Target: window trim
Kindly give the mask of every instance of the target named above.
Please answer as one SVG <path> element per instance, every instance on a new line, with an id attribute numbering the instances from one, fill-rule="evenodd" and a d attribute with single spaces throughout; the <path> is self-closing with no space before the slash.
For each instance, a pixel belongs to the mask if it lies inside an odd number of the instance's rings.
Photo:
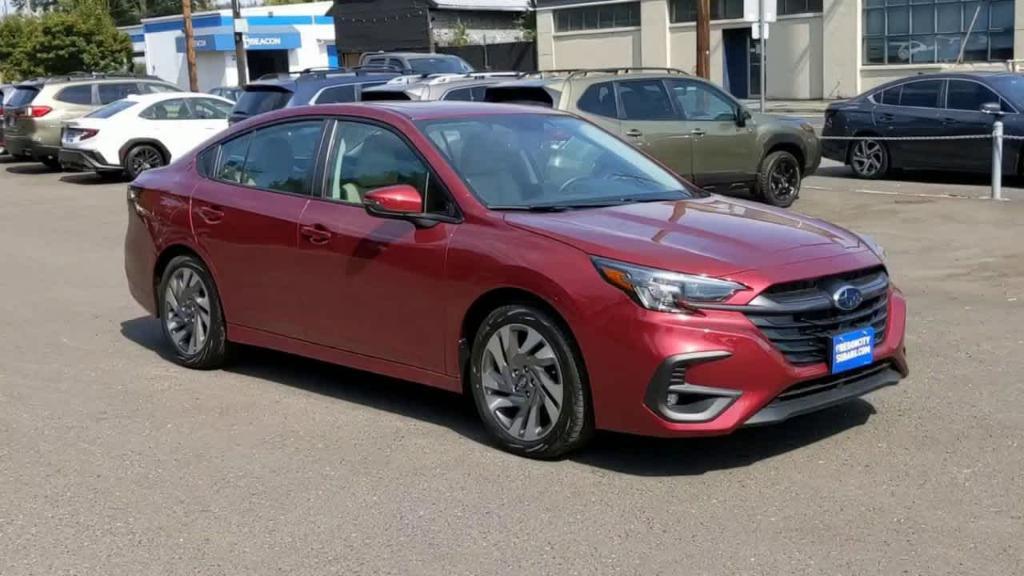
<path id="1" fill-rule="evenodd" d="M 317 177 L 319 166 L 322 162 L 322 151 L 324 144 L 324 138 L 327 133 L 326 124 L 328 117 L 318 115 L 290 117 L 253 127 L 244 131 L 232 134 L 228 137 L 218 141 L 203 149 L 196 152 L 193 158 L 197 160 L 199 156 L 215 146 L 217 150 L 213 170 L 214 174 L 220 171 L 224 144 L 237 139 L 251 135 L 260 130 L 286 124 L 315 121 L 319 121 L 321 125 L 320 139 L 314 152 L 316 158 L 313 173 L 310 179 L 310 194 L 304 194 L 263 188 L 242 183 L 222 180 L 214 175 L 203 175 L 194 165 L 196 173 L 202 178 L 217 184 L 235 187 L 268 193 L 281 194 L 301 198 L 310 199 L 317 198 L 321 192 L 318 186 Z M 246 150 L 246 161 L 248 160 L 249 150 Z"/>
<path id="2" fill-rule="evenodd" d="M 407 136 L 387 123 L 369 118 L 347 115 L 324 116 L 324 120 L 330 122 L 329 129 L 324 131 L 330 136 L 321 142 L 321 146 L 326 146 L 326 154 L 322 154 L 321 172 L 316 175 L 318 193 L 310 199 L 331 204 L 356 208 L 365 213 L 365 203 L 354 203 L 326 197 L 324 193 L 328 189 L 330 176 L 328 168 L 336 157 L 337 151 L 335 144 L 339 125 L 344 122 L 348 122 L 369 125 L 388 131 L 399 138 L 427 168 L 428 180 L 437 183 L 453 208 L 454 215 L 426 212 L 422 214 L 429 219 L 452 224 L 464 223 L 464 213 L 449 187 L 439 175 L 437 170 Z M 449 165 L 449 169 L 455 170 Z"/>

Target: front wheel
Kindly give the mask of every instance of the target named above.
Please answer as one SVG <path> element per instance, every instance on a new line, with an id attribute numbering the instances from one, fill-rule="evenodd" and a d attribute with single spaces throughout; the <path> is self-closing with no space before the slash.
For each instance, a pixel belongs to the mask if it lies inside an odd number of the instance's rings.
<path id="1" fill-rule="evenodd" d="M 161 151 L 154 146 L 147 144 L 141 144 L 132 148 L 125 156 L 124 164 L 127 175 L 133 180 L 144 171 L 154 168 L 164 166 L 166 162 Z"/>
<path id="2" fill-rule="evenodd" d="M 889 155 L 885 146 L 882 142 L 869 138 L 857 140 L 850 149 L 848 163 L 857 177 L 864 179 L 878 179 L 884 177 L 889 170 Z"/>
<path id="3" fill-rule="evenodd" d="M 762 168 L 758 182 L 758 191 L 761 198 L 766 202 L 774 206 L 786 208 L 792 205 L 798 197 L 802 180 L 800 164 L 794 155 L 786 151 L 774 151 L 766 156 L 762 164 Z"/>
<path id="4" fill-rule="evenodd" d="M 470 370 L 470 386 L 477 409 L 485 425 L 501 447 L 515 454 L 544 459 L 555 458 L 580 447 L 588 440 L 593 430 L 593 420 L 582 363 L 569 335 L 548 314 L 534 307 L 510 304 L 494 310 L 484 321 L 474 340 Z"/>
<path id="5" fill-rule="evenodd" d="M 160 317 L 164 335 L 175 351 L 175 359 L 184 366 L 197 369 L 212 369 L 220 367 L 224 363 L 227 353 L 226 329 L 218 292 L 209 271 L 199 259 L 193 256 L 177 256 L 168 263 L 158 289 Z"/>

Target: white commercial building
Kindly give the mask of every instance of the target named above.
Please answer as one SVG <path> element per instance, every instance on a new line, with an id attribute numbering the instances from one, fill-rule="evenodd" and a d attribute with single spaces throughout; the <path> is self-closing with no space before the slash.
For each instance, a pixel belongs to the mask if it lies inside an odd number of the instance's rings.
<path id="1" fill-rule="evenodd" d="M 847 98 L 888 80 L 914 74 L 952 69 L 1004 69 L 1013 58 L 1024 58 L 1024 0 L 777 0 L 778 21 L 769 27 L 766 97 L 782 99 Z M 696 0 L 537 0 L 538 68 L 543 69 L 587 68 L 632 66 L 673 67 L 693 72 L 696 62 Z M 743 20 L 744 0 L 711 0 L 711 79 L 740 98 L 760 95 L 759 45 L 751 36 L 751 25 Z"/>
<path id="2" fill-rule="evenodd" d="M 299 4 L 244 8 L 241 13 L 248 29 L 244 37 L 249 80 L 256 79 L 261 75 L 337 65 L 333 18 L 325 15 L 333 5 L 332 1 Z M 234 42 L 234 21 L 229 10 L 196 13 L 192 17 L 199 89 L 204 91 L 219 86 L 233 86 L 239 84 Z M 188 80 L 183 27 L 183 19 L 180 15 L 143 19 L 141 31 L 130 31 L 134 46 L 143 48 L 147 73 L 188 88 Z"/>

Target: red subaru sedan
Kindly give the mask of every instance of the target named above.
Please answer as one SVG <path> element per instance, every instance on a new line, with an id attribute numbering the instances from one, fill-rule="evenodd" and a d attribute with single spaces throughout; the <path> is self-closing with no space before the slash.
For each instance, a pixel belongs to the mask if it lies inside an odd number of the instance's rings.
<path id="1" fill-rule="evenodd" d="M 180 364 L 205 370 L 222 365 L 232 342 L 272 348 L 472 395 L 485 426 L 504 449 L 548 459 L 582 446 L 595 428 L 666 437 L 725 434 L 743 427 L 778 422 L 851 399 L 898 381 L 908 373 L 904 345 L 906 300 L 889 279 L 881 248 L 865 237 L 804 215 L 703 193 L 629 145 L 584 120 L 556 111 L 493 104 L 399 102 L 298 108 L 272 113 L 238 124 L 168 167 L 146 172 L 129 187 L 125 265 L 132 295 L 160 321 Z"/>

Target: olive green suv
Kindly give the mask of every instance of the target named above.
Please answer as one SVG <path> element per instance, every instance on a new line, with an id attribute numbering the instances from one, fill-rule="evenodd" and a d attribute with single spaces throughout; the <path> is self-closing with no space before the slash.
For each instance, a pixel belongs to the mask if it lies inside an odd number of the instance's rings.
<path id="1" fill-rule="evenodd" d="M 677 70 L 661 68 L 618 68 L 614 69 L 558 71 L 536 73 L 527 77 L 487 86 L 485 97 L 488 101 L 542 105 L 576 113 L 626 140 L 699 186 L 716 193 L 752 194 L 762 201 L 781 207 L 788 207 L 798 198 L 802 178 L 817 169 L 821 158 L 820 145 L 813 126 L 803 120 L 753 113 L 715 85 Z"/>
<path id="2" fill-rule="evenodd" d="M 88 74 L 44 78 L 31 80 L 16 84 L 3 109 L 3 133 L 4 143 L 9 153 L 15 157 L 37 160 L 53 168 L 60 168 L 58 155 L 61 144 L 62 123 L 84 116 L 99 107 L 124 98 L 131 94 L 180 91 L 175 85 L 155 78 Z"/>

